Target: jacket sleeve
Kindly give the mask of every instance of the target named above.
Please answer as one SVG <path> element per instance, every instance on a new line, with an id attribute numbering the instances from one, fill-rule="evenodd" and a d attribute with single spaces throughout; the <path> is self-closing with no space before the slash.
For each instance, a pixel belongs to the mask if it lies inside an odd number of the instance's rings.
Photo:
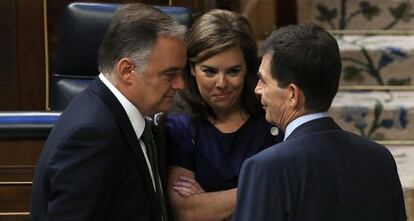
<path id="1" fill-rule="evenodd" d="M 236 210 L 233 219 L 235 221 L 244 221 L 259 220 L 263 221 L 278 220 L 286 220 L 281 197 L 278 193 L 278 186 L 275 181 L 274 172 L 270 173 L 268 168 L 257 158 L 253 157 L 245 161 L 242 167 L 239 178 Z"/>
<path id="2" fill-rule="evenodd" d="M 119 167 L 121 163 L 121 147 L 120 138 L 117 143 L 116 134 L 106 133 L 96 127 L 88 126 L 83 126 L 73 130 L 59 146 L 51 157 L 48 166 L 47 176 L 50 193 L 48 197 L 47 221 L 62 220 L 104 220 L 107 211 L 117 189 L 118 182 L 120 178 Z"/>

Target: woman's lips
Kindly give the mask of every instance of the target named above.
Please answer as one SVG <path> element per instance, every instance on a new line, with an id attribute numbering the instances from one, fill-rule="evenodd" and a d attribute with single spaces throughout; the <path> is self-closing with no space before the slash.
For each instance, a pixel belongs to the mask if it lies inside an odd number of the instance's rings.
<path id="1" fill-rule="evenodd" d="M 223 93 L 218 93 L 213 95 L 214 97 L 222 99 L 229 97 L 232 93 L 230 92 L 221 92 Z"/>

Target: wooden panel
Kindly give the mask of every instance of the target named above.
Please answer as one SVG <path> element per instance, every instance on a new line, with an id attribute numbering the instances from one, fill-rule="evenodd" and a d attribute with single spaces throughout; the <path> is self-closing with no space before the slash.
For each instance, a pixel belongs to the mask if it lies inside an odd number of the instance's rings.
<path id="1" fill-rule="evenodd" d="M 185 7 L 190 9 L 194 11 L 194 10 L 198 10 L 204 6 L 203 2 L 200 0 L 195 0 L 191 1 L 185 0 L 172 0 L 172 5 L 176 6 Z"/>
<path id="2" fill-rule="evenodd" d="M 31 186 L 30 184 L 26 185 L 16 185 L 0 184 L 0 203 L 1 207 L 0 208 L 0 212 L 28 212 L 29 204 L 30 200 Z"/>
<path id="3" fill-rule="evenodd" d="M 140 2 L 152 5 L 168 5 L 169 1 L 170 0 L 143 0 L 139 1 L 135 0 L 136 1 L 132 0 L 122 0 L 124 1 L 120 1 L 120 3 L 135 2 Z"/>
<path id="4" fill-rule="evenodd" d="M 2 35 L 0 39 L 0 55 L 1 59 L 0 64 L 0 110 L 43 110 L 45 106 L 45 76 L 43 22 L 43 0 L 33 0 L 29 1 L 23 0 L 2 0 L 0 3 L 0 31 Z"/>
<path id="5" fill-rule="evenodd" d="M 10 140 L 0 140 L 0 166 L 5 166 L 5 165 L 9 166 L 18 165 L 36 165 L 37 160 L 44 143 L 44 140 L 37 140 L 31 141 L 33 140 L 24 141 L 14 140 L 16 141 Z"/>
<path id="6" fill-rule="evenodd" d="M 280 27 L 292 24 L 297 24 L 297 1 L 275 0 L 276 1 L 277 1 L 276 8 L 276 23 L 277 27 Z"/>
<path id="7" fill-rule="evenodd" d="M 33 166 L 0 166 L 0 182 L 31 182 L 33 178 L 33 176 L 35 169 L 35 165 L 31 165 Z"/>
<path id="8" fill-rule="evenodd" d="M 17 79 L 17 68 L 16 45 L 16 17 L 14 0 L 0 0 L 0 31 L 1 35 L 0 42 L 0 87 L 0 110 L 6 110 L 13 109 L 17 107 L 17 88 L 18 83 Z"/>
<path id="9" fill-rule="evenodd" d="M 18 44 L 17 51 L 19 72 L 18 70 L 19 82 L 18 97 L 19 103 L 18 110 L 45 110 L 45 69 L 44 36 L 43 7 L 43 0 L 16 0 L 17 14 L 17 38 Z"/>
<path id="10" fill-rule="evenodd" d="M 31 183 L 37 160 L 45 141 L 41 139 L 37 140 L 0 139 L 0 144 L 0 221 L 19 220 L 28 220 L 28 215 L 23 213 L 28 213 L 30 204 L 31 188 Z"/>
<path id="11" fill-rule="evenodd" d="M 29 220 L 29 216 L 27 215 L 16 215 L 18 214 L 12 215 L 1 215 L 0 213 L 0 221 L 27 221 Z"/>
<path id="12" fill-rule="evenodd" d="M 177 6 L 186 7 L 192 10 L 193 12 L 202 14 L 203 13 L 209 10 L 217 8 L 230 10 L 238 12 L 240 12 L 240 1 L 242 0 L 191 0 L 193 1 L 185 0 L 171 0 L 172 6 Z"/>

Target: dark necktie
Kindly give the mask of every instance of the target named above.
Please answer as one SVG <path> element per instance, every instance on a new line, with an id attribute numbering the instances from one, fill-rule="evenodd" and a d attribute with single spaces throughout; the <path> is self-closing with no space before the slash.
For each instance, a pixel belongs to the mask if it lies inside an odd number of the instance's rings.
<path id="1" fill-rule="evenodd" d="M 161 210 L 161 217 L 162 215 L 164 221 L 168 221 L 168 218 L 166 208 L 165 199 L 162 190 L 162 186 L 161 181 L 159 175 L 157 159 L 157 153 L 155 141 L 151 130 L 150 124 L 147 120 L 145 123 L 145 128 L 141 138 L 144 143 L 146 147 L 147 155 L 149 159 L 149 163 L 150 162 L 153 175 L 156 189 L 156 196 L 160 206 Z"/>

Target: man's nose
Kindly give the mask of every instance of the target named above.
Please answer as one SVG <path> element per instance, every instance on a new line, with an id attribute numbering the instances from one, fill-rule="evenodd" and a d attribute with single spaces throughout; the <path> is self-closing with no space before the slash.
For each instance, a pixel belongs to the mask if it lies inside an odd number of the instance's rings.
<path id="1" fill-rule="evenodd" d="M 180 90 L 184 89 L 185 85 L 183 80 L 181 74 L 178 74 L 176 78 L 174 80 L 172 84 L 172 88 L 176 90 Z"/>
<path id="2" fill-rule="evenodd" d="M 261 81 L 259 80 L 254 90 L 255 94 L 257 95 L 261 95 L 262 93 Z"/>

